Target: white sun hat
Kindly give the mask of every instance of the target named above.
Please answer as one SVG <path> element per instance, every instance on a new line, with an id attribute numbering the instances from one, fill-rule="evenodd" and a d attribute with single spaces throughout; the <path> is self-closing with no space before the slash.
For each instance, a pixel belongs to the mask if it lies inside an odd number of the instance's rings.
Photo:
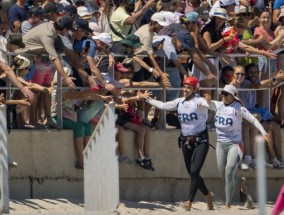
<path id="1" fill-rule="evenodd" d="M 226 86 L 222 89 L 220 93 L 225 92 L 226 92 L 232 95 L 236 100 L 240 101 L 240 100 L 237 96 L 238 92 L 237 88 L 232 85 L 224 85 Z"/>

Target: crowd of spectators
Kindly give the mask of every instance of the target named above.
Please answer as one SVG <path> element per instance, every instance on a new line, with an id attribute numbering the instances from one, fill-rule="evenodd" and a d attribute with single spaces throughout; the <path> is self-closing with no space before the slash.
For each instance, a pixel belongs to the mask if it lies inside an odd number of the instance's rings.
<path id="1" fill-rule="evenodd" d="M 74 141 L 77 157 L 76 168 L 83 168 L 82 152 L 104 109 L 104 104 L 112 100 L 116 101 L 119 150 L 119 161 L 130 164 L 134 162 L 124 153 L 122 129 L 132 129 L 137 135 L 137 158 L 136 163 L 145 169 L 154 170 L 150 155 L 150 128 L 158 128 L 160 121 L 159 112 L 155 110 L 153 119 L 148 119 L 151 106 L 143 101 L 149 96 L 162 99 L 161 91 L 128 90 L 129 87 L 172 88 L 166 91 L 165 101 L 171 101 L 178 97 L 180 93 L 176 88 L 180 88 L 184 77 L 195 76 L 200 80 L 201 87 L 221 88 L 227 84 L 231 84 L 238 88 L 251 88 L 252 90 L 239 91 L 244 106 L 256 116 L 271 135 L 271 142 L 267 144 L 268 164 L 274 168 L 284 168 L 280 127 L 284 127 L 284 88 L 281 84 L 284 80 L 281 61 L 282 55 L 281 49 L 284 39 L 283 21 L 284 13 L 284 3 L 280 0 L 271 1 L 259 0 L 104 0 L 97 0 L 92 4 L 86 0 L 19 0 L 7 11 L 3 10 L 0 0 L 0 54 L 1 86 L 6 86 L 5 77 L 9 78 L 15 86 L 21 89 L 14 92 L 11 99 L 7 100 L 1 94 L 1 102 L 9 105 L 7 113 L 9 128 L 57 128 L 57 111 L 56 94 L 60 82 L 65 87 L 63 91 L 63 128 L 74 129 Z M 242 170 L 256 169 L 254 139 L 257 132 L 244 121 L 243 125 L 244 159 L 240 166 Z M 218 91 L 208 89 L 201 92 L 217 97 Z M 231 53 L 243 53 L 242 57 L 230 57 Z M 267 87 L 271 90 L 253 90 Z M 251 57 L 250 53 L 259 55 Z"/>

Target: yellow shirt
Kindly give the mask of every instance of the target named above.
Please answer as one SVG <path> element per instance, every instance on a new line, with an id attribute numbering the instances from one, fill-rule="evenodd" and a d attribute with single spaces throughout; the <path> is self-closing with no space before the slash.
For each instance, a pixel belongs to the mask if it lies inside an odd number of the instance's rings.
<path id="1" fill-rule="evenodd" d="M 132 25 L 132 30 L 131 27 L 131 25 L 125 25 L 123 24 L 126 19 L 131 16 L 126 12 L 126 11 L 124 7 L 118 7 L 114 12 L 111 17 L 110 22 L 115 30 L 125 37 L 129 34 L 133 33 L 137 30 L 136 29 L 135 25 Z M 112 32 L 112 37 L 113 41 L 119 41 L 123 39 Z M 130 28 L 131 30 L 130 32 Z"/>

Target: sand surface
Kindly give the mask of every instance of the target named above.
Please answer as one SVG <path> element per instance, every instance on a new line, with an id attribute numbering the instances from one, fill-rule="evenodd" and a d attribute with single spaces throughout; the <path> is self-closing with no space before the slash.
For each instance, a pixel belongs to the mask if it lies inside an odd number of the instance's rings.
<path id="1" fill-rule="evenodd" d="M 163 202 L 149 202 L 145 201 L 135 202 L 125 201 L 121 201 L 117 210 L 114 214 L 137 215 L 135 214 L 148 215 L 146 214 L 154 215 L 181 214 L 179 215 L 186 214 L 203 215 L 207 214 L 214 215 L 254 215 L 258 214 L 259 210 L 257 204 L 255 209 L 251 209 L 249 210 L 244 207 L 242 203 L 235 203 L 230 210 L 225 210 L 222 203 L 218 202 L 214 202 L 215 211 L 210 211 L 206 210 L 206 204 L 203 202 L 195 202 L 193 205 L 192 211 L 188 212 L 180 207 L 180 202 L 173 203 Z M 38 214 L 55 215 L 73 215 L 94 214 L 92 213 L 85 213 L 84 208 L 83 200 L 51 199 L 28 199 L 24 200 L 10 200 L 10 215 L 20 215 L 25 214 L 34 215 Z M 266 208 L 267 214 L 271 214 L 273 207 L 273 203 L 267 203 Z M 97 214 L 104 214 L 102 213 L 94 213 Z"/>

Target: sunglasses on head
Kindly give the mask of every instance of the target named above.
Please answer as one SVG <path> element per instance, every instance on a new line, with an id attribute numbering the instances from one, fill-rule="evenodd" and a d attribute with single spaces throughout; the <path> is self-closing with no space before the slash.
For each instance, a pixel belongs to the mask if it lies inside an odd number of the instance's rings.
<path id="1" fill-rule="evenodd" d="M 223 92 L 222 90 L 221 95 L 226 97 L 227 95 L 228 97 L 229 93 L 224 91 Z"/>
<path id="2" fill-rule="evenodd" d="M 245 74 L 243 73 L 234 73 L 238 76 L 245 76 Z"/>

